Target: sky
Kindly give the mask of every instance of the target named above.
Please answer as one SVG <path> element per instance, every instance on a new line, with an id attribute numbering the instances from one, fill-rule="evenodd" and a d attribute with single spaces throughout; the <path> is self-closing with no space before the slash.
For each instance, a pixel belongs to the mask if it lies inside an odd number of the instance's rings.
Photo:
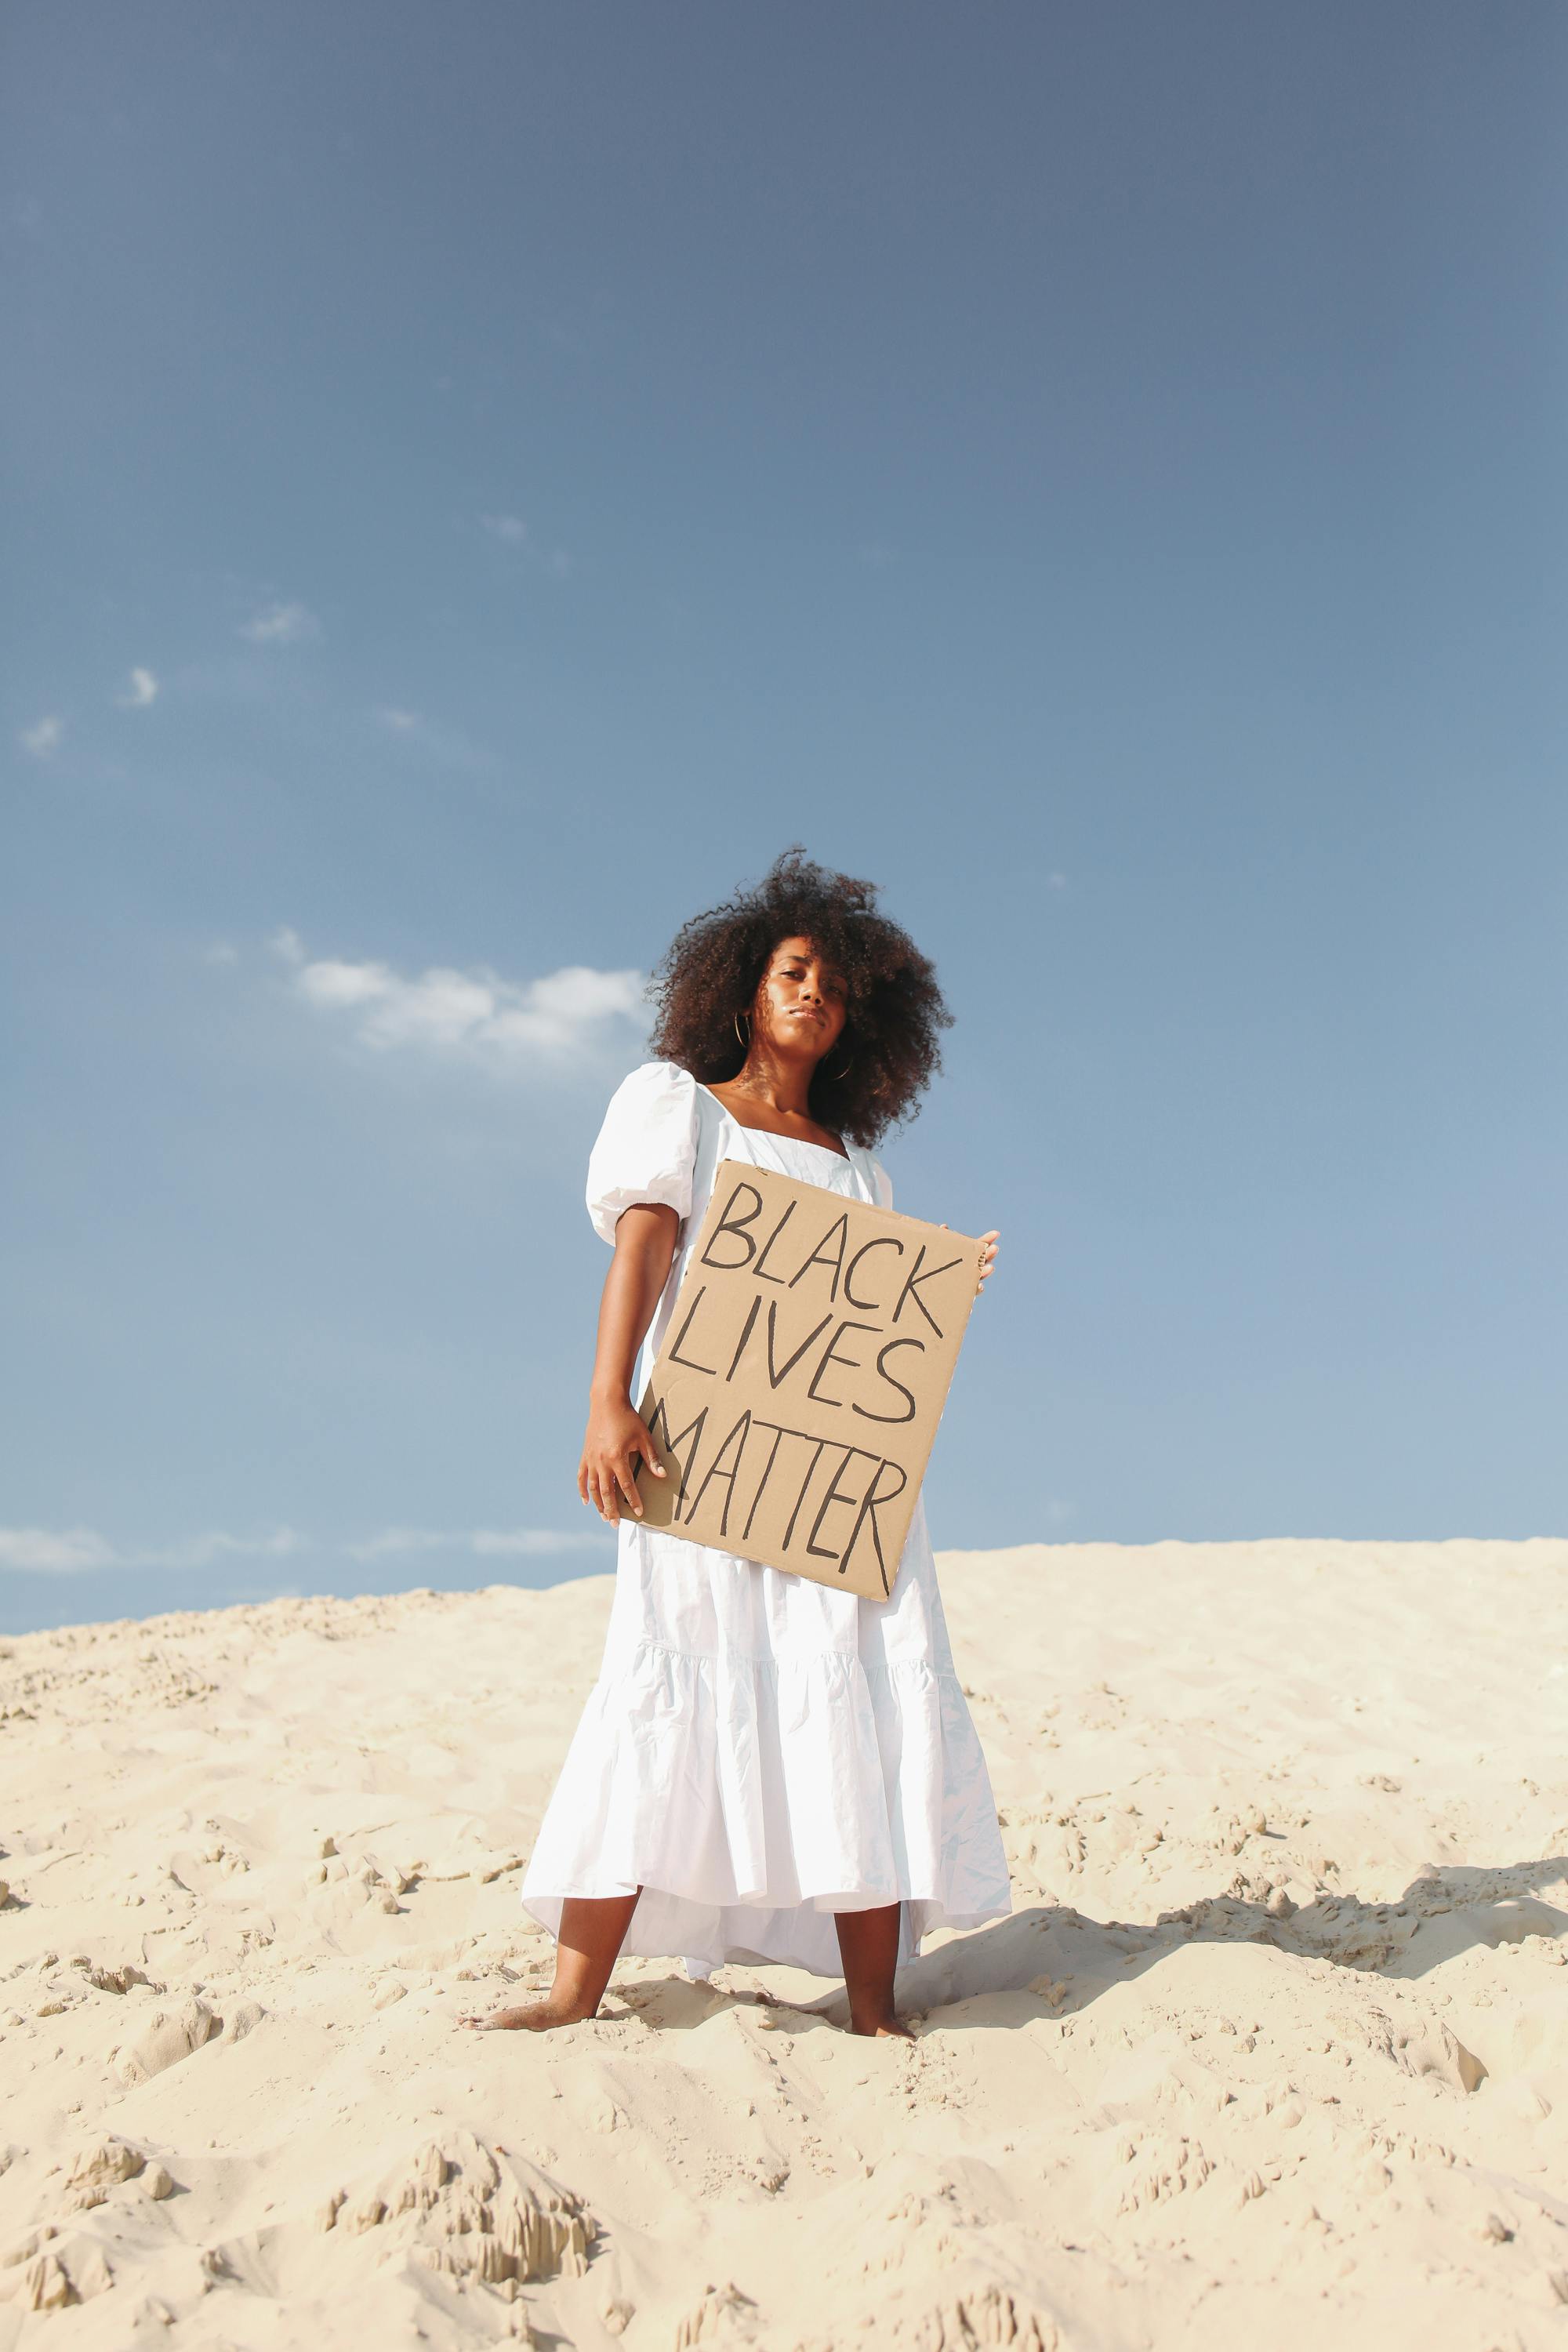
<path id="1" fill-rule="evenodd" d="M 584 1163 L 612 1087 L 646 1054 L 644 979 L 677 927 L 793 845 L 871 880 L 935 964 L 955 1019 L 920 1117 L 881 1147 L 900 1209 L 1002 1235 L 926 1477 L 938 1550 L 1051 1541 L 1563 1535 L 1568 1529 L 1564 1036 L 1567 16 L 1552 0 L 936 5 L 919 0 L 574 4 L 13 0 L 0 34 L 0 257 L 5 269 L 3 720 L 0 1630 L 306 1593 L 548 1581 L 610 1568 L 614 1543 L 574 1491 L 605 1249 L 586 1221 Z"/>

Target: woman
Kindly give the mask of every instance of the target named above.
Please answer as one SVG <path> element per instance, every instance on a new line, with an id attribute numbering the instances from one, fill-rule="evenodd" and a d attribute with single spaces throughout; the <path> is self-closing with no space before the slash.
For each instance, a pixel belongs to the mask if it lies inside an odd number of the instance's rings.
<path id="1" fill-rule="evenodd" d="M 616 1584 L 603 1663 L 546 1811 L 521 1888 L 522 1906 L 557 1937 L 554 1985 L 546 1999 L 464 2024 L 541 2030 L 594 2015 L 619 1952 L 678 1957 L 700 1979 L 723 1961 L 790 1963 L 846 1979 L 852 2032 L 910 2036 L 893 2011 L 894 1969 L 935 1926 L 971 1927 L 1011 1912 L 1009 1880 L 986 1766 L 952 1659 L 922 1507 L 918 1503 L 889 1596 L 875 1601 L 639 1525 L 638 1466 L 664 1476 L 633 1400 L 657 1354 L 721 1159 L 742 1160 L 887 1208 L 893 1190 L 870 1145 L 913 1107 L 939 1063 L 935 1031 L 950 1021 L 930 963 L 875 907 L 874 887 L 817 867 L 793 848 L 758 886 L 682 927 L 656 975 L 655 1055 L 616 1089 L 590 1159 L 586 1202 L 595 1228 L 616 1249 L 604 1293 L 578 1492 L 619 1530 Z M 984 1237 L 982 1285 L 996 1255 L 993 1233 Z"/>

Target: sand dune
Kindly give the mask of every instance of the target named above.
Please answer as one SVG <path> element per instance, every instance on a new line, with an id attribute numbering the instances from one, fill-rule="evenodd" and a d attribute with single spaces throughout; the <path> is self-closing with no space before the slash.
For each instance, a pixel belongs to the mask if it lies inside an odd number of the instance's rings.
<path id="1" fill-rule="evenodd" d="M 548 1974 L 549 1944 L 519 1914 L 519 1868 L 599 1653 L 611 1584 L 272 1604 L 43 1633 L 0 1644 L 0 2352 L 18 2344 L 90 2347 L 584 2347 L 1113 2352 L 1204 2346 L 1545 2352 L 1568 2339 L 1568 1542 L 1056 1546 L 941 1558 L 947 1612 L 994 1778 L 1015 1874 L 1015 1917 L 929 1948 L 900 1983 L 923 2024 L 912 2049 L 851 2039 L 826 1980 L 733 1968 L 701 1988 L 668 1962 L 626 1963 L 598 2020 L 552 2037 L 463 2034 L 453 2021 Z"/>

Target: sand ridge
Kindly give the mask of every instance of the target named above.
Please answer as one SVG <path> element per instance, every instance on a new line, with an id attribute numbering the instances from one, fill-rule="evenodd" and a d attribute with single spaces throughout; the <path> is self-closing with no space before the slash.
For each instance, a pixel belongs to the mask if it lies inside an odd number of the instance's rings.
<path id="1" fill-rule="evenodd" d="M 1058 1545 L 938 1557 L 953 1645 L 991 1765 L 1016 1884 L 1013 1918 L 934 1945 L 900 1978 L 921 2033 L 912 2048 L 847 2037 L 836 1987 L 794 1971 L 727 1969 L 707 1988 L 661 1960 L 624 1963 L 599 2019 L 552 2036 L 462 2034 L 454 2020 L 548 1977 L 550 1945 L 519 1913 L 518 1875 L 601 1647 L 612 1583 L 270 1604 L 47 1633 L 0 1643 L 0 2347 L 553 2346 L 952 2352 L 1210 2347 L 1250 2328 L 1273 2346 L 1531 2351 L 1568 2341 L 1568 1543 Z"/>

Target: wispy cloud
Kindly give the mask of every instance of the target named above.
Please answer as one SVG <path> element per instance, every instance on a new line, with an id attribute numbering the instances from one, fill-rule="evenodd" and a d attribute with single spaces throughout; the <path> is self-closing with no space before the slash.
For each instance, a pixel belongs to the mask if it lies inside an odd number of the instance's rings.
<path id="1" fill-rule="evenodd" d="M 20 730 L 18 739 L 24 749 L 35 757 L 47 758 L 58 749 L 63 734 L 63 721 L 57 716 L 50 715 L 43 718 L 33 726 Z"/>
<path id="2" fill-rule="evenodd" d="M 130 673 L 130 688 L 128 692 L 117 698 L 120 707 L 130 709 L 146 708 L 153 702 L 159 690 L 158 681 L 153 673 L 144 667 L 134 667 Z"/>
<path id="3" fill-rule="evenodd" d="M 480 527 L 491 536 L 512 547 L 526 547 L 531 557 L 554 578 L 565 578 L 575 571 L 577 565 L 569 551 L 561 546 L 547 547 L 533 541 L 527 524 L 520 518 L 508 514 L 485 514 L 479 518 Z"/>
<path id="4" fill-rule="evenodd" d="M 462 1552 L 477 1558 L 531 1557 L 600 1549 L 615 1539 L 605 1528 L 596 1527 L 565 1531 L 527 1528 L 506 1530 L 479 1529 L 450 1531 L 401 1528 L 390 1528 L 361 1541 L 341 1547 L 347 1556 L 361 1561 L 400 1554 L 437 1551 Z"/>
<path id="5" fill-rule="evenodd" d="M 616 1540 L 608 1528 L 595 1527 L 561 1531 L 530 1528 L 443 1531 L 392 1527 L 357 1543 L 316 1543 L 294 1528 L 283 1528 L 266 1537 L 237 1537 L 224 1531 L 211 1531 L 169 1547 L 121 1549 L 91 1528 L 0 1528 L 0 1570 L 67 1574 L 92 1570 L 147 1569 L 201 1570 L 221 1559 L 290 1557 L 304 1552 L 344 1557 L 358 1562 L 395 1556 L 439 1551 L 479 1559 L 545 1557 L 605 1549 Z"/>
<path id="6" fill-rule="evenodd" d="M 494 769 L 494 756 L 454 727 L 441 721 L 430 719 L 402 705 L 374 707 L 373 715 L 377 724 L 420 754 L 449 768 L 479 772 Z"/>
<path id="7" fill-rule="evenodd" d="M 285 645 L 320 636 L 321 633 L 319 622 L 307 607 L 298 603 L 275 603 L 239 626 L 238 634 L 249 642 L 265 645 Z"/>
<path id="8" fill-rule="evenodd" d="M 261 1538 L 237 1537 L 223 1531 L 211 1531 L 174 1546 L 126 1550 L 117 1547 L 92 1529 L 82 1528 L 56 1530 L 35 1528 L 0 1528 L 0 1568 L 41 1572 L 68 1572 L 90 1570 L 146 1568 L 198 1569 L 227 1557 L 283 1557 L 302 1549 L 306 1538 L 287 1527 Z"/>
<path id="9" fill-rule="evenodd" d="M 288 968 L 292 992 L 321 1013 L 345 1021 L 363 1043 L 379 1050 L 413 1046 L 500 1062 L 557 1060 L 622 1033 L 625 1024 L 644 1023 L 644 975 L 637 970 L 606 971 L 571 965 L 531 982 L 508 982 L 489 968 L 430 967 L 416 976 L 402 976 L 384 962 L 310 957 L 294 930 L 284 928 L 268 943 Z"/>

